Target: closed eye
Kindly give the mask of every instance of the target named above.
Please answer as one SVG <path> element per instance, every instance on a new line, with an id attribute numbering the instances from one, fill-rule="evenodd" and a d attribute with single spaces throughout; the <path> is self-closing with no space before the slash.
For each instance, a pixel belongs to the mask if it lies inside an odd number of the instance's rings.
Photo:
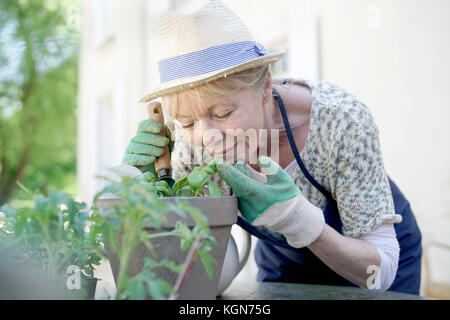
<path id="1" fill-rule="evenodd" d="M 220 116 L 216 116 L 216 118 L 223 119 L 228 117 L 235 111 L 233 110 L 230 111 L 225 114 Z"/>
<path id="2" fill-rule="evenodd" d="M 194 123 L 193 122 L 185 125 L 183 123 L 182 128 L 189 128 L 193 127 Z"/>

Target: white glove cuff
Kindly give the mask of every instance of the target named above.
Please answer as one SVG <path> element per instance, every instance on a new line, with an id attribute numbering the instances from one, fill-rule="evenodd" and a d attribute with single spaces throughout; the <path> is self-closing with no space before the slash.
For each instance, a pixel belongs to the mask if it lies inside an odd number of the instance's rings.
<path id="1" fill-rule="evenodd" d="M 253 221 L 252 225 L 259 226 L 264 226 L 272 231 L 283 234 L 286 238 L 289 245 L 296 248 L 300 248 L 308 246 L 318 238 L 322 231 L 325 223 L 322 210 L 312 204 L 301 194 L 300 194 L 288 200 L 274 204 Z"/>

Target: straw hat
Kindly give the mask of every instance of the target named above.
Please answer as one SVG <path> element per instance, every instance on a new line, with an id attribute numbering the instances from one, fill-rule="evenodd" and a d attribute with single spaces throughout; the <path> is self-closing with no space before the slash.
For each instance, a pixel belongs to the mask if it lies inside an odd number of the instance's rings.
<path id="1" fill-rule="evenodd" d="M 221 0 L 208 0 L 202 7 L 192 14 L 184 14 L 169 12 L 161 16 L 159 36 L 155 47 L 158 63 L 160 79 L 160 85 L 141 98 L 139 102 L 147 102 L 156 98 L 198 86 L 202 84 L 240 71 L 274 62 L 280 59 L 285 54 L 285 49 L 266 49 L 260 44 L 254 41 L 250 32 L 237 15 L 232 11 Z"/>

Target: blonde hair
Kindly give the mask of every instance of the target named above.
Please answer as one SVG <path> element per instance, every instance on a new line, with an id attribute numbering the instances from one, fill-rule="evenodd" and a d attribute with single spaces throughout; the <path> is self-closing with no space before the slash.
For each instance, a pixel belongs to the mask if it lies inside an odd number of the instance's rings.
<path id="1" fill-rule="evenodd" d="M 241 71 L 210 82 L 208 82 L 202 85 L 191 89 L 187 89 L 185 92 L 191 96 L 199 99 L 200 102 L 202 98 L 231 95 L 242 89 L 248 89 L 259 90 L 263 88 L 272 65 L 270 64 Z M 179 93 L 161 97 L 164 112 L 169 116 L 171 122 L 176 118 L 179 108 Z"/>

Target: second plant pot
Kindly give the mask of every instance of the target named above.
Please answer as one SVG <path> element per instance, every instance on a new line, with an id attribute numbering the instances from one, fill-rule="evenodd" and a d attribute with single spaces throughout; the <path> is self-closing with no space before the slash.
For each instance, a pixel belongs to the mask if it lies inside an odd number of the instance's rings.
<path id="1" fill-rule="evenodd" d="M 219 245 L 214 246 L 210 253 L 217 263 L 213 265 L 213 274 L 212 279 L 209 278 L 200 260 L 196 260 L 184 281 L 177 297 L 180 300 L 208 300 L 215 299 L 218 291 L 218 287 L 227 246 L 231 232 L 232 225 L 236 223 L 238 213 L 237 198 L 233 196 L 223 197 L 175 197 L 160 198 L 160 200 L 174 202 L 178 200 L 186 201 L 192 206 L 200 209 L 207 218 L 211 233 Z M 170 236 L 152 239 L 152 243 L 159 259 L 167 259 L 173 261 L 177 264 L 182 264 L 185 260 L 189 250 L 182 251 L 180 247 L 180 238 Z M 140 244 L 134 251 L 126 274 L 131 277 L 137 274 L 144 268 L 144 258 L 149 257 L 150 253 L 144 244 Z M 189 217 L 183 218 L 175 213 L 169 212 L 167 216 L 167 220 L 162 229 L 156 230 L 150 226 L 146 229 L 148 233 L 165 232 L 173 230 L 177 221 L 181 220 L 191 227 L 196 223 Z M 115 254 L 108 250 L 110 263 L 115 280 L 117 281 L 120 266 L 120 262 Z M 173 286 L 177 279 L 177 274 L 169 270 L 162 269 L 158 271 L 158 275 Z M 123 205 L 122 199 L 100 199 L 96 202 L 99 207 L 112 208 L 116 205 Z"/>

